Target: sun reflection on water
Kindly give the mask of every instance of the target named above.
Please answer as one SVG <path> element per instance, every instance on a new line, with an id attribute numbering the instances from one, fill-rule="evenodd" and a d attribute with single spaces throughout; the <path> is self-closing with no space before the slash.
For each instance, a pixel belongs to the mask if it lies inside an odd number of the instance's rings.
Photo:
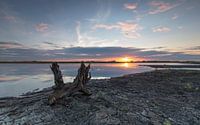
<path id="1" fill-rule="evenodd" d="M 129 68 L 129 64 L 128 63 L 124 63 L 120 66 L 127 68 Z"/>
<path id="2" fill-rule="evenodd" d="M 138 66 L 136 64 L 132 63 L 122 63 L 121 62 L 120 67 L 127 68 L 136 68 Z"/>

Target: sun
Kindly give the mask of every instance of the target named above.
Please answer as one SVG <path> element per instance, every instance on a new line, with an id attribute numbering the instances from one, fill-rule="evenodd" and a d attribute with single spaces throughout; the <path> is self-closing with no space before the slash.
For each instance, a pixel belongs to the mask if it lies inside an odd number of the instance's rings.
<path id="1" fill-rule="evenodd" d="M 131 61 L 129 57 L 123 57 L 122 60 L 123 62 L 127 62 Z"/>
<path id="2" fill-rule="evenodd" d="M 130 62 L 134 60 L 129 57 L 123 57 L 121 58 L 117 61 L 122 62 Z"/>

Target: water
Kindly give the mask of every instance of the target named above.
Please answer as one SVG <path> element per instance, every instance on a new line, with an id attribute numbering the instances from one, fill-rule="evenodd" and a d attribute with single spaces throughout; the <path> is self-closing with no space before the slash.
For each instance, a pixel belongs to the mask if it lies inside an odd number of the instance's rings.
<path id="1" fill-rule="evenodd" d="M 54 78 L 52 73 L 49 67 L 50 64 L 0 64 L 0 97 L 17 96 L 18 96 L 29 91 L 40 90 L 44 88 L 52 86 L 54 83 Z M 110 63 L 106 64 L 91 64 L 91 67 L 92 79 L 103 79 L 112 77 L 121 76 L 126 74 L 137 73 L 154 70 L 153 68 L 141 66 L 142 64 L 124 63 L 119 63 L 115 64 Z M 78 67 L 79 69 L 80 64 L 59 64 L 63 74 L 65 83 L 66 82 L 72 82 L 77 73 Z M 162 63 L 150 63 L 153 64 L 164 64 Z M 173 64 L 180 65 L 176 63 L 175 63 Z"/>

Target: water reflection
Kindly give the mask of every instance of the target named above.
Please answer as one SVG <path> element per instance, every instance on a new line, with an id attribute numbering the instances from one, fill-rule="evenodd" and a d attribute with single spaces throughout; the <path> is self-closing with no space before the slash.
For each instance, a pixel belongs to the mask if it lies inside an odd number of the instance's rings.
<path id="1" fill-rule="evenodd" d="M 53 85 L 54 83 L 53 79 L 54 81 L 53 75 L 49 67 L 50 64 L 0 64 L 0 97 L 7 96 L 17 96 L 28 91 L 31 91 L 39 88 L 40 89 L 48 87 Z M 106 64 L 91 64 L 91 68 L 92 78 L 95 79 L 101 79 L 119 76 L 126 74 L 142 72 L 151 70 L 151 68 L 145 67 L 139 67 L 138 64 L 124 63 L 119 63 L 111 64 L 113 63 L 110 63 Z M 75 76 L 80 65 L 81 64 L 60 64 L 60 67 L 63 73 L 63 78 L 65 82 L 72 82 Z"/>
<path id="2" fill-rule="evenodd" d="M 126 68 L 129 68 L 129 64 L 127 63 L 123 63 L 122 66 Z"/>
<path id="3" fill-rule="evenodd" d="M 0 97 L 9 96 L 17 96 L 28 91 L 31 91 L 39 88 L 40 89 L 48 87 L 53 85 L 54 83 L 53 79 L 54 81 L 53 75 L 49 67 L 50 64 L 0 64 Z M 149 67 L 139 66 L 141 64 L 131 63 L 108 63 L 102 64 L 91 64 L 91 68 L 92 78 L 95 79 L 101 79 L 119 76 L 127 74 L 144 72 L 147 71 L 153 70 L 153 69 Z M 60 67 L 62 71 L 64 77 L 64 81 L 67 82 L 72 82 L 77 73 L 78 67 L 79 69 L 80 64 L 60 64 Z"/>
<path id="4" fill-rule="evenodd" d="M 138 66 L 139 68 L 138 64 L 132 63 L 123 63 L 118 66 L 120 66 L 127 69 L 127 68 L 131 68 L 134 69 L 135 67 L 135 70 Z"/>
<path id="5" fill-rule="evenodd" d="M 23 79 L 23 77 L 21 76 L 0 76 L 0 82 L 4 82 L 13 81 L 17 81 Z"/>

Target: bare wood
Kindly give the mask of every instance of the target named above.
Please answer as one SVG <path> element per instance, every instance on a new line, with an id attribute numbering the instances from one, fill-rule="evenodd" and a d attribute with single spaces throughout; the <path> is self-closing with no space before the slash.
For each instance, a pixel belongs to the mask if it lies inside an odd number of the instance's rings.
<path id="1" fill-rule="evenodd" d="M 91 95 L 91 94 L 85 87 L 85 86 L 91 78 L 91 73 L 89 72 L 90 68 L 90 63 L 87 67 L 82 61 L 80 68 L 78 69 L 78 73 L 76 77 L 72 83 L 68 83 L 64 84 L 62 77 L 61 71 L 59 70 L 59 66 L 56 62 L 56 64 L 52 64 L 51 68 L 51 70 L 53 66 L 54 67 L 52 71 L 53 71 L 55 80 L 55 83 L 57 87 L 52 94 L 53 95 L 50 95 L 48 100 L 49 102 L 49 104 L 53 104 L 59 99 L 65 96 L 70 96 L 75 93 L 77 92 L 81 92 L 85 95 Z M 57 73 L 59 74 L 56 74 Z"/>
<path id="2" fill-rule="evenodd" d="M 52 64 L 50 67 L 54 75 L 54 80 L 56 89 L 57 88 L 61 88 L 65 85 L 64 84 L 62 76 L 62 73 L 60 69 L 59 70 L 59 65 L 55 62 L 53 63 Z"/>

